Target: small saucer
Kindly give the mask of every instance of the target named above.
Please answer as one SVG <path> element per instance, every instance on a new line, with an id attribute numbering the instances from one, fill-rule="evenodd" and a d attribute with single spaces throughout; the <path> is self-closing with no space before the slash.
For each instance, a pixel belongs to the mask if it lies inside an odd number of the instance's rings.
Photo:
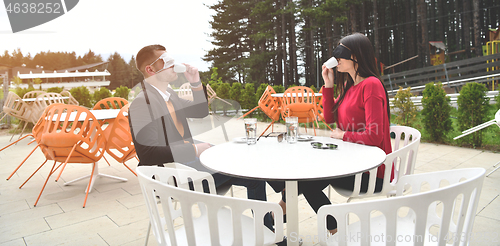
<path id="1" fill-rule="evenodd" d="M 247 143 L 246 137 L 237 137 L 233 139 L 233 142 L 236 143 Z"/>
<path id="2" fill-rule="evenodd" d="M 297 139 L 299 141 L 309 141 L 313 140 L 313 136 L 307 135 L 299 135 Z"/>

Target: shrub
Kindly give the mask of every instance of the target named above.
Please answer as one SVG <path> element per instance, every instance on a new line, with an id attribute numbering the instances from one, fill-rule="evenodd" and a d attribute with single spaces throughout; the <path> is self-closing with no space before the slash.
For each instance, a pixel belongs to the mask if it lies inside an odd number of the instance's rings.
<path id="1" fill-rule="evenodd" d="M 448 131 L 452 130 L 452 122 L 450 116 L 451 106 L 449 105 L 450 99 L 446 94 L 443 88 L 441 83 L 435 84 L 427 83 L 423 92 L 422 104 L 423 108 L 422 113 L 423 117 L 422 121 L 423 121 L 425 131 L 430 134 L 431 141 L 443 142 L 444 139 Z"/>
<path id="2" fill-rule="evenodd" d="M 93 103 L 91 104 L 94 104 L 98 102 L 103 99 L 107 98 L 112 97 L 112 95 L 109 89 L 105 88 L 106 87 L 102 87 L 98 90 L 94 91 L 93 96 Z"/>
<path id="3" fill-rule="evenodd" d="M 121 86 L 115 89 L 114 97 L 120 97 L 126 99 L 127 101 L 129 96 L 130 90 L 128 87 L 125 86 Z"/>
<path id="4" fill-rule="evenodd" d="M 253 108 L 257 105 L 257 100 L 255 100 L 255 91 L 254 84 L 248 83 L 249 84 L 245 84 L 245 88 L 243 89 L 242 90 L 241 95 L 241 107 L 244 109 L 249 109 L 249 110 Z"/>
<path id="5" fill-rule="evenodd" d="M 23 98 L 25 94 L 31 91 L 34 91 L 35 90 L 33 86 L 29 86 L 28 88 L 24 88 L 18 87 L 15 88 L 15 92 L 19 97 Z"/>
<path id="6" fill-rule="evenodd" d="M 79 102 L 80 106 L 83 106 L 88 108 L 92 108 L 92 97 L 88 88 L 84 86 L 79 86 L 81 87 L 76 87 L 71 89 L 70 92 L 73 97 Z"/>
<path id="7" fill-rule="evenodd" d="M 410 92 L 411 86 L 404 90 L 401 86 L 394 98 L 394 104 L 392 107 L 396 112 L 396 120 L 395 118 L 396 123 L 407 126 L 412 126 L 416 116 L 417 112 L 416 107 L 410 98 L 414 95 Z"/>
<path id="8" fill-rule="evenodd" d="M 241 98 L 241 93 L 242 85 L 238 82 L 234 82 L 231 87 L 229 94 L 230 94 L 230 99 L 234 100 L 235 101 L 240 102 Z"/>
<path id="9" fill-rule="evenodd" d="M 458 106 L 457 118 L 460 132 L 483 123 L 487 120 L 487 114 L 490 106 L 489 103 L 489 98 L 486 97 L 486 93 L 487 89 L 485 85 L 473 82 L 465 85 L 461 90 L 457 100 Z M 482 144 L 483 135 L 484 131 L 476 131 L 476 132 L 462 138 L 461 142 L 466 142 L 471 143 L 475 147 L 480 147 Z"/>
<path id="10" fill-rule="evenodd" d="M 285 90 L 283 86 L 281 85 L 274 85 L 276 86 L 272 86 L 276 93 L 284 93 Z"/>
<path id="11" fill-rule="evenodd" d="M 315 93 L 319 92 L 318 91 L 313 84 L 312 86 L 311 84 L 310 89 Z"/>
<path id="12" fill-rule="evenodd" d="M 267 84 L 264 83 L 260 84 L 256 91 L 255 96 L 257 103 L 260 99 L 260 98 L 265 91 L 268 85 L 268 84 Z"/>
<path id="13" fill-rule="evenodd" d="M 217 89 L 216 93 L 218 97 L 224 99 L 228 99 L 229 97 L 230 87 L 229 83 L 220 83 L 220 84 L 217 88 Z M 227 111 L 230 107 L 231 106 L 222 101 L 215 99 L 212 104 L 213 105 L 212 110 L 215 110 L 215 107 L 219 108 L 220 107 L 222 108 L 223 112 L 223 113 L 225 116 Z"/>
<path id="14" fill-rule="evenodd" d="M 52 88 L 48 88 L 47 91 L 49 93 L 61 93 L 64 89 L 64 87 L 50 87 Z"/>
<path id="15" fill-rule="evenodd" d="M 500 110 L 500 91 L 499 94 L 497 94 L 496 98 L 495 96 L 496 106 L 497 110 Z"/>

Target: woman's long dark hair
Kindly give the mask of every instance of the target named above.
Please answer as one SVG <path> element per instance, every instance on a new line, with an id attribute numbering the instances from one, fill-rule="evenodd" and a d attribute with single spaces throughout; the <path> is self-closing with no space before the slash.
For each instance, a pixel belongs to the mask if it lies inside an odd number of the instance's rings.
<path id="1" fill-rule="evenodd" d="M 356 74 L 355 76 L 359 76 L 365 78 L 373 76 L 380 80 L 380 74 L 377 68 L 374 50 L 370 40 L 364 35 L 360 33 L 354 33 L 341 39 L 338 45 L 341 43 L 350 50 L 354 60 L 355 66 L 357 65 Z M 347 92 L 354 84 L 355 78 L 351 78 L 350 74 L 339 72 L 335 69 L 335 82 L 336 94 L 339 95 L 337 102 L 334 106 L 333 111 L 335 120 L 337 120 L 336 112 L 341 104 Z M 384 85 L 383 85 L 386 96 L 387 110 L 390 123 L 390 116 L 389 97 Z"/>

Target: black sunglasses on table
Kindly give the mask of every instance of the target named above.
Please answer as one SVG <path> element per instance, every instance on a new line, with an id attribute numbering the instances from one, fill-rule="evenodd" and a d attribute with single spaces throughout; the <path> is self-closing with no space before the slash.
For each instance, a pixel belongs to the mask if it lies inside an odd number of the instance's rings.
<path id="1" fill-rule="evenodd" d="M 318 149 L 329 149 L 334 150 L 338 148 L 338 145 L 331 143 L 326 143 L 326 144 L 319 142 L 311 142 L 312 147 Z"/>
<path id="2" fill-rule="evenodd" d="M 286 134 L 286 132 L 272 132 L 266 135 L 264 135 L 265 138 L 270 137 L 277 137 L 278 142 L 282 142 L 285 138 Z M 257 138 L 257 142 L 262 136 L 263 135 L 259 136 L 259 138 Z"/>

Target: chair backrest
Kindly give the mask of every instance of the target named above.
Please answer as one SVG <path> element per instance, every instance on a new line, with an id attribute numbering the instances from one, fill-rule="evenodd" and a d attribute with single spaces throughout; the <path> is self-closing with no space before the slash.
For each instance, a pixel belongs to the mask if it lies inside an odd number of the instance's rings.
<path id="1" fill-rule="evenodd" d="M 316 101 L 316 106 L 317 114 L 320 120 L 324 119 L 324 117 L 323 112 L 324 112 L 322 100 L 322 94 L 321 96 L 317 96 L 315 97 Z M 323 87 L 322 86 L 319 92 L 319 93 L 323 93 L 322 92 Z"/>
<path id="2" fill-rule="evenodd" d="M 68 97 L 68 99 L 63 99 L 65 103 L 66 104 L 73 105 L 77 105 L 78 107 L 79 103 L 74 97 L 73 97 L 69 91 L 62 91 L 60 94 L 64 97 Z"/>
<path id="3" fill-rule="evenodd" d="M 367 245 L 378 237 L 377 242 L 384 242 L 391 246 L 402 242 L 412 245 L 425 245 L 429 244 L 444 245 L 450 244 L 457 245 L 468 245 L 484 177 L 485 170 L 481 168 L 469 168 L 404 176 L 397 185 L 398 197 L 345 204 L 339 204 L 324 206 L 318 211 L 318 229 L 321 245 L 345 245 L 355 243 Z M 335 217 L 338 225 L 338 231 L 335 235 L 328 237 L 326 230 L 326 219 L 328 215 Z M 353 214 L 357 216 L 358 221 L 352 220 Z M 349 225 L 349 215 L 353 222 Z M 405 191 L 411 194 L 402 196 Z M 422 187 L 428 189 L 423 192 Z M 448 186 L 442 187 L 445 182 Z"/>
<path id="4" fill-rule="evenodd" d="M 395 144 L 393 148 L 393 152 L 387 155 L 383 165 L 385 165 L 384 178 L 382 188 L 382 190 L 375 192 L 378 169 L 378 167 L 370 170 L 369 175 L 368 188 L 365 192 L 361 191 L 361 178 L 362 174 L 356 174 L 355 185 L 352 193 L 342 191 L 334 187 L 338 191 L 343 195 L 348 195 L 350 199 L 363 197 L 387 195 L 395 190 L 395 187 L 399 179 L 405 175 L 413 174 L 415 166 L 421 135 L 419 131 L 413 128 L 404 126 L 391 126 L 390 131 L 395 133 Z M 394 166 L 394 173 L 392 173 L 392 166 Z"/>
<path id="5" fill-rule="evenodd" d="M 23 99 L 34 98 L 35 98 L 40 95 L 46 93 L 45 91 L 29 91 L 31 92 L 26 92 L 28 93 L 24 94 Z"/>
<path id="6" fill-rule="evenodd" d="M 283 118 L 290 116 L 297 116 L 300 124 L 301 123 L 313 122 L 316 116 L 316 101 L 314 93 L 309 87 L 299 86 L 295 86 L 287 89 L 284 93 L 282 100 L 283 105 L 282 114 Z"/>
<path id="7" fill-rule="evenodd" d="M 208 173 L 184 169 L 178 169 L 150 166 L 139 166 L 137 170 L 139 181 L 147 206 L 154 234 L 159 245 L 220 245 L 224 244 L 241 245 L 249 244 L 254 245 L 269 245 L 282 240 L 283 233 L 282 218 L 282 211 L 278 204 L 259 201 L 221 196 L 199 192 L 202 188 L 203 183 L 208 183 L 212 191 L 215 187 L 212 176 Z M 274 212 L 276 220 L 275 227 L 277 233 L 273 234 L 263 226 L 264 215 L 270 211 Z M 254 218 L 250 228 L 243 228 L 247 219 L 248 214 Z M 178 218 L 182 218 L 184 227 L 174 227 L 174 221 Z M 174 209 L 174 200 L 180 204 L 180 208 Z M 194 191 L 189 190 L 189 183 L 193 183 Z M 160 200 L 161 206 L 157 206 L 157 195 Z M 175 179 L 175 187 L 169 180 Z M 194 211 L 197 207 L 200 211 Z"/>
<path id="8" fill-rule="evenodd" d="M 114 120 L 113 123 L 108 126 L 110 128 L 109 133 L 107 137 L 106 152 L 115 159 L 119 162 L 122 163 L 132 158 L 136 155 L 136 152 L 130 130 L 128 118 L 127 116 L 128 112 L 129 104 L 127 104 L 121 108 L 117 116 Z"/>
<path id="9" fill-rule="evenodd" d="M 24 102 L 22 100 L 17 94 L 11 91 L 10 91 L 5 99 L 3 107 L 3 112 L 7 115 L 17 118 L 23 121 L 31 121 L 31 117 L 32 111 L 30 106 Z"/>
<path id="10" fill-rule="evenodd" d="M 109 109 L 120 109 L 129 103 L 128 102 L 126 99 L 119 97 L 109 97 L 111 98 L 106 98 L 99 101 L 95 104 L 93 108 L 94 110 Z"/>
<path id="11" fill-rule="evenodd" d="M 192 92 L 190 83 L 189 82 L 181 85 L 177 93 L 179 97 L 188 100 L 193 101 L 193 94 Z"/>
<path id="12" fill-rule="evenodd" d="M 216 98 L 217 98 L 216 92 L 213 89 L 208 83 L 206 86 L 206 87 L 208 99 L 207 100 L 209 105 L 210 105 L 212 101 Z"/>
<path id="13" fill-rule="evenodd" d="M 276 93 L 272 86 L 268 85 L 266 89 L 263 93 L 259 100 L 258 104 L 261 110 L 270 118 L 275 121 L 279 120 L 281 111 L 280 106 L 281 108 L 281 101 L 279 98 L 273 97 L 271 95 Z"/>
<path id="14" fill-rule="evenodd" d="M 395 137 L 392 150 L 394 151 L 397 150 L 402 147 L 406 146 L 410 143 L 414 142 L 415 141 L 420 141 L 421 135 L 421 133 L 416 129 L 411 127 L 403 126 L 391 126 L 390 128 L 390 132 L 395 134 Z"/>
<path id="15" fill-rule="evenodd" d="M 62 104 L 52 104 L 47 107 L 46 116 L 40 120 L 45 120 L 41 138 L 40 145 L 45 152 L 55 161 L 65 162 L 73 148 L 73 153 L 69 162 L 88 163 L 92 163 L 96 162 L 101 158 L 105 151 L 106 142 L 100 125 L 89 110 L 81 106 Z"/>
<path id="16" fill-rule="evenodd" d="M 57 103 L 62 104 L 64 104 L 64 100 L 62 99 L 62 95 L 58 93 L 44 93 L 37 96 L 35 101 L 33 105 L 33 109 L 32 120 L 33 122 L 37 122 L 40 118 L 45 109 L 50 105 Z"/>

